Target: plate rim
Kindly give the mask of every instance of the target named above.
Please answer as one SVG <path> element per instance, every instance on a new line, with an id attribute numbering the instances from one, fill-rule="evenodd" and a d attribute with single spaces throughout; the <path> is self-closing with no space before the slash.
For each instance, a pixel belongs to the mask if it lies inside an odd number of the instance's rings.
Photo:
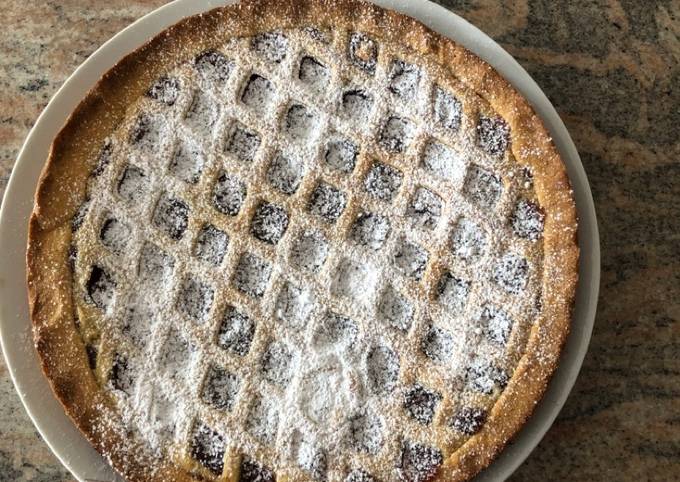
<path id="1" fill-rule="evenodd" d="M 184 17 L 231 3 L 236 0 L 176 0 L 150 12 L 123 29 L 103 44 L 70 75 L 38 117 L 20 149 L 0 206 L 0 252 L 6 253 L 0 260 L 0 344 L 12 382 L 33 424 L 61 463 L 78 479 L 122 480 L 88 442 L 63 411 L 43 374 L 33 346 L 25 280 L 25 254 L 28 219 L 33 206 L 33 195 L 52 140 L 72 110 L 99 78 L 121 58 L 164 29 Z M 548 129 L 565 163 L 576 201 L 579 224 L 578 239 L 580 250 L 579 279 L 572 319 L 572 327 L 556 370 L 541 401 L 528 421 L 493 462 L 473 480 L 480 482 L 505 480 L 523 463 L 552 425 L 572 389 L 588 349 L 596 312 L 600 274 L 600 251 L 598 227 L 594 204 L 587 177 L 574 143 L 561 119 L 543 91 L 514 58 L 490 37 L 458 15 L 428 0 L 373 0 L 374 4 L 402 12 L 419 20 L 432 29 L 456 41 L 489 63 L 529 101 Z"/>

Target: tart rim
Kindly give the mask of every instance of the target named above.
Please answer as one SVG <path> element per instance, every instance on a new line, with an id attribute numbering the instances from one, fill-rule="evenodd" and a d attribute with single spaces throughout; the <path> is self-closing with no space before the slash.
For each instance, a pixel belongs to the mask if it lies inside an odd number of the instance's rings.
<path id="1" fill-rule="evenodd" d="M 443 480 L 467 480 L 486 467 L 525 424 L 546 390 L 569 332 L 578 275 L 577 214 L 564 164 L 543 123 L 525 99 L 490 65 L 448 38 L 434 32 L 412 17 L 357 0 L 282 0 L 278 2 L 244 0 L 237 4 L 221 7 L 180 20 L 117 62 L 96 84 L 74 110 L 54 140 L 37 188 L 29 229 L 27 256 L 29 303 L 35 343 L 43 369 L 58 400 L 79 429 L 114 468 L 130 480 L 148 480 L 152 464 L 156 480 L 171 477 L 175 480 L 196 480 L 192 474 L 167 462 L 153 459 L 114 427 L 103 433 L 96 425 L 101 415 L 117 420 L 117 410 L 94 378 L 87 361 L 84 345 L 74 324 L 71 272 L 67 258 L 71 235 L 70 221 L 86 194 L 87 179 L 104 138 L 124 116 L 126 107 L 144 92 L 155 78 L 204 49 L 236 36 L 246 36 L 273 29 L 301 27 L 313 22 L 366 32 L 379 41 L 400 43 L 421 55 L 424 66 L 454 66 L 449 71 L 469 89 L 484 98 L 511 127 L 511 149 L 518 163 L 530 165 L 534 173 L 535 192 L 546 214 L 543 236 L 544 250 L 542 282 L 543 308 L 533 327 L 525 351 L 507 387 L 493 407 L 483 428 L 444 461 L 435 478 Z M 230 473 L 225 463 L 225 480 L 238 480 L 238 473 Z M 206 30 L 220 39 L 206 44 Z M 175 64 L 164 63 L 171 58 Z"/>

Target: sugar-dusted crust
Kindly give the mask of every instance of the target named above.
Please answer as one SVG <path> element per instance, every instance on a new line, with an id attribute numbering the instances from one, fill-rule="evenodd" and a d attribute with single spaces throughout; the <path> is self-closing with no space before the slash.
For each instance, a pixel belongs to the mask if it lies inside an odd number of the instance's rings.
<path id="1" fill-rule="evenodd" d="M 515 159 L 533 170 L 536 195 L 546 214 L 543 238 L 544 260 L 542 282 L 543 303 L 540 316 L 532 329 L 526 351 L 506 389 L 491 411 L 485 426 L 445 460 L 438 473 L 437 480 L 468 480 L 489 464 L 525 423 L 540 400 L 555 369 L 570 326 L 577 276 L 578 253 L 576 212 L 571 188 L 561 159 L 544 126 L 525 99 L 490 66 L 459 45 L 433 32 L 412 18 L 354 0 L 283 0 L 275 2 L 250 0 L 182 20 L 124 58 L 102 78 L 77 107 L 55 139 L 36 194 L 34 210 L 30 221 L 27 257 L 30 309 L 36 346 L 46 375 L 69 416 L 99 451 L 129 480 L 199 480 L 203 478 L 165 460 L 156 460 L 127 436 L 117 411 L 89 368 L 84 345 L 77 331 L 72 294 L 72 274 L 67 255 L 72 237 L 70 222 L 85 197 L 87 180 L 103 141 L 123 119 L 126 107 L 136 100 L 155 78 L 205 49 L 225 42 L 230 38 L 269 30 L 314 25 L 363 31 L 384 43 L 400 43 L 415 52 L 425 65 L 446 70 L 484 99 L 511 125 L 511 147 Z M 238 473 L 226 471 L 221 480 L 238 480 Z"/>

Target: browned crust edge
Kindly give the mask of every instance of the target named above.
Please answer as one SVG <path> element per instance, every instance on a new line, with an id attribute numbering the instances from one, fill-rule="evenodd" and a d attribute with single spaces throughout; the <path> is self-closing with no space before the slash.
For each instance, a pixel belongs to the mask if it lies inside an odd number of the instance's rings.
<path id="1" fill-rule="evenodd" d="M 109 417 L 116 420 L 116 411 L 88 368 L 85 350 L 75 326 L 68 252 L 71 237 L 70 220 L 85 196 L 87 177 L 105 135 L 111 132 L 123 114 L 126 105 L 141 94 L 150 81 L 172 66 L 157 59 L 187 60 L 201 46 L 191 41 L 186 48 L 181 40 L 200 30 L 200 38 L 213 37 L 212 43 L 274 27 L 285 28 L 313 22 L 358 29 L 388 41 L 404 44 L 430 61 L 446 67 L 469 88 L 485 99 L 511 125 L 513 154 L 519 162 L 533 168 L 536 193 L 546 213 L 544 235 L 543 310 L 533 327 L 525 354 L 482 430 L 445 460 L 437 479 L 459 481 L 470 479 L 489 464 L 530 417 L 544 393 L 556 367 L 569 330 L 577 280 L 578 252 L 576 210 L 569 181 L 562 161 L 544 125 L 525 99 L 491 66 L 451 40 L 434 33 L 417 20 L 356 0 L 278 0 L 250 0 L 183 19 L 122 59 L 103 76 L 72 113 L 53 142 L 35 194 L 35 206 L 29 224 L 27 256 L 27 281 L 35 344 L 45 374 L 68 415 L 102 455 L 128 480 L 196 480 L 193 475 L 163 462 L 152 474 L 149 470 L 151 455 L 138 448 L 131 450 L 129 439 L 112 425 L 108 430 L 98 422 Z"/>

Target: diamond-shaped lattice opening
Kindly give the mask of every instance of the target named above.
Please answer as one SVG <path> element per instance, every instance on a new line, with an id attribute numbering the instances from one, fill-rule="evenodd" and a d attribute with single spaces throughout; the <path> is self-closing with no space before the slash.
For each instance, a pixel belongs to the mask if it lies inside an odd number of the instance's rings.
<path id="1" fill-rule="evenodd" d="M 437 224 L 441 215 L 443 202 L 441 197 L 428 189 L 419 186 L 415 191 L 413 196 L 409 204 L 407 212 L 407 216 L 411 219 L 412 225 L 428 229 L 433 229 Z"/>
<path id="2" fill-rule="evenodd" d="M 462 104 L 455 96 L 438 86 L 435 86 L 433 109 L 435 119 L 440 125 L 454 132 L 458 131 L 460 127 L 463 113 Z"/>
<path id="3" fill-rule="evenodd" d="M 437 285 L 437 300 L 453 313 L 458 313 L 462 311 L 467 301 L 468 295 L 470 291 L 470 282 L 457 277 L 446 271 L 441 277 Z"/>
<path id="4" fill-rule="evenodd" d="M 261 364 L 262 373 L 264 378 L 271 383 L 282 388 L 287 386 L 290 381 L 293 374 L 293 366 L 294 360 L 292 351 L 284 342 L 274 341 L 269 344 L 264 353 Z"/>
<path id="5" fill-rule="evenodd" d="M 383 163 L 376 161 L 371 167 L 365 179 L 364 184 L 365 190 L 372 196 L 378 199 L 386 201 L 391 201 L 401 186 L 403 181 L 403 174 L 398 169 Z"/>
<path id="6" fill-rule="evenodd" d="M 529 265 L 527 260 L 515 254 L 509 253 L 503 256 L 496 264 L 493 273 L 493 280 L 502 288 L 507 292 L 511 294 L 518 294 L 524 290 L 528 281 L 529 271 Z"/>
<path id="7" fill-rule="evenodd" d="M 107 270 L 94 264 L 91 269 L 90 275 L 86 284 L 86 290 L 89 298 L 92 303 L 99 308 L 106 311 L 114 299 L 117 283 Z"/>
<path id="8" fill-rule="evenodd" d="M 205 467 L 215 474 L 221 474 L 224 467 L 224 459 L 226 448 L 224 437 L 214 430 L 199 422 L 195 426 L 193 430 L 191 442 L 191 456 Z"/>
<path id="9" fill-rule="evenodd" d="M 402 60 L 393 60 L 390 68 L 389 79 L 389 83 L 388 87 L 391 92 L 407 100 L 413 99 L 417 93 L 420 79 L 420 68 L 413 64 L 408 63 Z"/>
<path id="10" fill-rule="evenodd" d="M 456 256 L 465 260 L 474 260 L 478 258 L 483 254 L 487 242 L 486 235 L 480 226 L 473 221 L 465 217 L 460 217 L 457 221 L 452 230 L 450 238 L 451 249 Z"/>
<path id="11" fill-rule="evenodd" d="M 202 227 L 197 236 L 193 249 L 194 256 L 212 265 L 217 266 L 221 263 L 227 251 L 229 240 L 229 236 L 223 231 L 210 224 L 207 224 Z"/>
<path id="12" fill-rule="evenodd" d="M 240 466 L 239 477 L 239 482 L 275 482 L 275 477 L 273 472 L 265 466 L 255 461 L 243 456 Z"/>
<path id="13" fill-rule="evenodd" d="M 152 338 L 153 330 L 157 320 L 157 315 L 154 314 L 153 307 L 142 295 L 133 295 L 127 301 L 127 306 L 123 315 L 121 329 L 124 335 L 136 346 L 141 349 L 145 348 L 148 343 Z"/>
<path id="14" fill-rule="evenodd" d="M 250 253 L 244 253 L 239 260 L 236 266 L 232 280 L 235 287 L 241 291 L 253 297 L 261 297 L 264 293 L 269 281 L 272 270 L 271 264 L 264 260 Z"/>
<path id="15" fill-rule="evenodd" d="M 455 183 L 462 179 L 465 173 L 465 162 L 461 155 L 452 148 L 434 140 L 430 139 L 426 144 L 423 150 L 422 157 L 422 163 L 425 169 L 440 178 Z"/>
<path id="16" fill-rule="evenodd" d="M 172 197 L 166 193 L 161 196 L 154 211 L 153 218 L 153 224 L 173 240 L 178 240 L 182 238 L 188 226 L 189 216 L 189 205 L 181 199 Z"/>
<path id="17" fill-rule="evenodd" d="M 374 103 L 373 96 L 362 89 L 351 89 L 345 91 L 342 95 L 341 104 L 342 110 L 345 116 L 357 125 L 362 125 L 369 120 Z"/>
<path id="18" fill-rule="evenodd" d="M 453 417 L 450 424 L 452 428 L 466 435 L 473 435 L 481 429 L 486 420 L 487 414 L 483 409 L 474 407 L 462 407 Z"/>
<path id="19" fill-rule="evenodd" d="M 192 278 L 187 278 L 182 284 L 179 290 L 176 304 L 179 312 L 197 322 L 203 322 L 206 318 L 211 308 L 214 296 L 214 289 L 205 283 Z"/>
<path id="20" fill-rule="evenodd" d="M 448 331 L 436 326 L 430 326 L 421 343 L 421 349 L 424 354 L 433 361 L 439 363 L 446 363 L 451 359 L 454 349 L 454 339 L 452 334 Z"/>
<path id="21" fill-rule="evenodd" d="M 251 45 L 254 51 L 270 62 L 277 63 L 281 63 L 286 57 L 289 49 L 288 44 L 288 38 L 280 32 L 266 32 L 254 36 L 251 41 Z"/>
<path id="22" fill-rule="evenodd" d="M 533 241 L 538 240 L 542 235 L 543 231 L 545 214 L 541 208 L 536 204 L 530 201 L 524 200 L 520 200 L 516 205 L 514 210 L 510 218 L 510 224 L 515 234 L 520 237 Z"/>
<path id="23" fill-rule="evenodd" d="M 349 432 L 349 443 L 351 447 L 360 452 L 364 452 L 370 454 L 376 454 L 382 447 L 384 438 L 382 421 L 379 416 L 369 411 L 365 411 L 354 416 L 350 419 Z"/>
<path id="24" fill-rule="evenodd" d="M 148 189 L 148 180 L 144 171 L 136 166 L 129 165 L 123 172 L 117 187 L 118 193 L 122 198 L 131 204 L 136 205 L 142 201 Z"/>
<path id="25" fill-rule="evenodd" d="M 508 341 L 514 322 L 510 315 L 505 311 L 492 305 L 487 304 L 482 309 L 479 319 L 480 324 L 487 338 L 494 343 L 500 345 L 506 345 Z"/>
<path id="26" fill-rule="evenodd" d="M 314 337 L 314 342 L 317 347 L 322 348 L 331 348 L 336 349 L 339 347 L 348 347 L 355 341 L 359 332 L 357 325 L 354 321 L 349 318 L 333 312 L 327 312 L 319 322 L 315 330 Z"/>
<path id="27" fill-rule="evenodd" d="M 393 261 L 398 270 L 407 276 L 420 280 L 425 271 L 429 257 L 429 253 L 424 248 L 417 244 L 406 240 L 402 240 L 397 246 L 393 257 Z"/>
<path id="28" fill-rule="evenodd" d="M 296 192 L 302 180 L 304 173 L 304 163 L 297 157 L 278 154 L 272 160 L 269 166 L 266 174 L 267 180 L 274 188 L 287 195 L 291 195 Z"/>
<path id="29" fill-rule="evenodd" d="M 365 34 L 360 32 L 352 32 L 349 37 L 348 50 L 348 56 L 351 63 L 369 74 L 374 74 L 376 69 L 378 53 L 378 44 L 372 39 Z"/>
<path id="30" fill-rule="evenodd" d="M 351 229 L 351 236 L 354 241 L 361 245 L 367 246 L 374 250 L 378 250 L 383 246 L 389 235 L 391 229 L 389 219 L 385 216 L 373 213 L 361 213 L 355 221 Z"/>
<path id="31" fill-rule="evenodd" d="M 488 117 L 482 116 L 479 120 L 477 126 L 478 144 L 484 152 L 492 156 L 502 156 L 510 144 L 510 128 L 506 121 L 500 117 Z"/>
<path id="32" fill-rule="evenodd" d="M 111 250 L 114 254 L 121 254 L 126 247 L 130 238 L 131 230 L 127 224 L 113 217 L 108 217 L 103 223 L 100 232 L 100 237 L 102 244 Z"/>
<path id="33" fill-rule="evenodd" d="M 298 77 L 302 82 L 316 92 L 321 92 L 327 87 L 330 80 L 330 70 L 318 60 L 310 56 L 306 56 L 301 59 Z"/>
<path id="34" fill-rule="evenodd" d="M 263 443 L 270 444 L 275 440 L 279 422 L 279 411 L 277 407 L 277 401 L 263 396 L 256 396 L 250 408 L 246 422 L 246 426 L 249 433 Z"/>
<path id="35" fill-rule="evenodd" d="M 368 261 L 364 262 L 357 259 L 347 258 L 343 258 L 336 268 L 331 281 L 331 292 L 337 296 L 347 297 L 359 303 L 366 305 L 373 299 L 378 282 L 380 278 L 378 268 L 372 263 Z"/>
<path id="36" fill-rule="evenodd" d="M 157 370 L 156 374 L 166 382 L 172 386 L 183 386 L 193 381 L 192 372 L 197 360 L 198 350 L 196 345 L 186 340 L 182 334 L 176 329 L 172 327 L 161 348 L 157 361 Z"/>
<path id="37" fill-rule="evenodd" d="M 155 153 L 160 145 L 164 136 L 165 125 L 160 118 L 143 113 L 137 117 L 132 126 L 129 133 L 129 140 L 130 144 L 144 154 L 148 154 Z"/>
<path id="38" fill-rule="evenodd" d="M 220 110 L 220 105 L 214 102 L 212 98 L 206 93 L 199 90 L 194 95 L 184 118 L 185 122 L 188 126 L 206 139 L 212 136 L 212 130 L 219 116 Z"/>
<path id="39" fill-rule="evenodd" d="M 320 122 L 319 115 L 308 107 L 301 104 L 292 104 L 289 108 L 285 116 L 284 125 L 284 130 L 293 140 L 305 143 L 311 141 L 318 135 Z"/>
<path id="40" fill-rule="evenodd" d="M 415 135 L 415 126 L 412 121 L 406 118 L 395 116 L 390 116 L 382 125 L 379 136 L 379 142 L 382 147 L 389 152 L 400 153 L 404 152 L 410 145 Z"/>
<path id="41" fill-rule="evenodd" d="M 246 185 L 238 178 L 223 173 L 219 177 L 213 189 L 212 198 L 213 204 L 216 209 L 223 214 L 233 216 L 238 214 L 245 200 L 247 193 Z"/>
<path id="42" fill-rule="evenodd" d="M 242 94 L 241 99 L 243 103 L 258 113 L 265 113 L 273 103 L 276 95 L 274 85 L 267 79 L 257 74 L 252 74 L 248 80 Z"/>
<path id="43" fill-rule="evenodd" d="M 292 283 L 287 281 L 283 284 L 276 300 L 274 313 L 277 319 L 293 329 L 302 330 L 306 324 L 309 316 L 314 306 L 314 301 L 313 296 L 309 290 L 296 286 Z"/>
<path id="44" fill-rule="evenodd" d="M 368 385 L 372 392 L 376 394 L 386 394 L 392 392 L 396 386 L 398 379 L 400 367 L 399 359 L 396 353 L 391 349 L 385 346 L 378 345 L 373 347 L 367 354 L 366 363 Z"/>
<path id="45" fill-rule="evenodd" d="M 491 362 L 480 357 L 477 357 L 471 361 L 465 372 L 465 379 L 469 387 L 475 391 L 484 394 L 489 395 L 495 392 L 500 392 L 507 385 L 509 378 L 508 374 L 501 368 Z"/>
<path id="46" fill-rule="evenodd" d="M 483 208 L 488 210 L 493 209 L 499 200 L 503 190 L 501 178 L 494 174 L 476 165 L 471 165 L 468 171 L 463 190 L 464 194 L 471 200 Z"/>
<path id="47" fill-rule="evenodd" d="M 236 122 L 232 128 L 232 131 L 225 145 L 225 151 L 240 161 L 248 163 L 252 163 L 261 144 L 261 138 L 260 134 L 247 128 L 244 124 Z"/>
<path id="48" fill-rule="evenodd" d="M 236 401 L 240 388 L 240 380 L 236 375 L 216 366 L 211 366 L 206 377 L 202 392 L 202 397 L 204 401 L 221 410 L 231 411 Z"/>
<path id="49" fill-rule="evenodd" d="M 353 171 L 355 166 L 359 150 L 358 146 L 353 142 L 344 138 L 334 138 L 326 143 L 325 158 L 326 164 L 335 170 L 345 173 L 349 173 Z"/>
<path id="50" fill-rule="evenodd" d="M 405 332 L 409 330 L 412 323 L 414 312 L 413 304 L 403 295 L 392 287 L 388 285 L 383 291 L 378 302 L 377 315 L 380 321 L 401 331 Z"/>
<path id="51" fill-rule="evenodd" d="M 434 417 L 438 405 L 442 398 L 440 393 L 426 388 L 419 384 L 409 388 L 404 392 L 404 407 L 408 414 L 421 424 L 426 425 L 430 424 Z"/>
<path id="52" fill-rule="evenodd" d="M 311 213 L 321 217 L 327 222 L 334 223 L 340 216 L 344 210 L 347 202 L 347 198 L 346 194 L 333 186 L 324 182 L 320 182 L 315 188 L 312 193 L 309 200 L 309 209 Z"/>
<path id="53" fill-rule="evenodd" d="M 169 280 L 175 263 L 173 257 L 152 243 L 146 242 L 143 246 L 141 251 L 138 270 L 140 280 L 149 284 L 158 285 L 162 284 L 164 280 Z"/>
<path id="54" fill-rule="evenodd" d="M 194 61 L 194 66 L 203 79 L 213 82 L 223 83 L 227 81 L 234 67 L 233 61 L 229 60 L 225 55 L 218 51 L 214 50 L 207 50 L 198 55 Z"/>
<path id="55" fill-rule="evenodd" d="M 128 396 L 132 394 L 133 388 L 139 377 L 139 368 L 132 359 L 121 353 L 114 353 L 110 372 L 108 378 L 109 386 L 113 389 L 122 392 Z"/>
<path id="56" fill-rule="evenodd" d="M 261 202 L 256 209 L 251 222 L 251 232 L 255 238 L 272 245 L 277 244 L 281 239 L 285 233 L 288 227 L 289 219 L 288 215 L 284 208 L 276 204 L 265 202 Z"/>
<path id="57" fill-rule="evenodd" d="M 314 231 L 306 231 L 299 234 L 297 239 L 293 243 L 289 257 L 289 261 L 293 266 L 297 266 L 307 271 L 316 272 L 324 263 L 328 254 L 329 247 L 327 239 L 321 233 Z"/>
<path id="58" fill-rule="evenodd" d="M 180 92 L 180 83 L 178 79 L 172 77 L 162 76 L 153 83 L 146 93 L 146 96 L 159 102 L 167 106 L 172 106 L 176 101 Z"/>
<path id="59" fill-rule="evenodd" d="M 175 147 L 168 169 L 173 176 L 187 183 L 192 184 L 197 183 L 203 170 L 205 163 L 205 159 L 203 154 L 196 144 L 192 142 L 180 141 Z"/>
<path id="60" fill-rule="evenodd" d="M 232 306 L 228 306 L 225 310 L 217 337 L 217 343 L 219 347 L 232 353 L 240 356 L 244 356 L 249 352 L 255 331 L 255 324 L 250 317 L 242 313 Z"/>
<path id="61" fill-rule="evenodd" d="M 443 461 L 443 456 L 439 449 L 431 447 L 405 440 L 402 444 L 401 451 L 397 464 L 397 470 L 400 480 L 407 482 L 424 482 L 430 480 L 434 477 Z"/>

